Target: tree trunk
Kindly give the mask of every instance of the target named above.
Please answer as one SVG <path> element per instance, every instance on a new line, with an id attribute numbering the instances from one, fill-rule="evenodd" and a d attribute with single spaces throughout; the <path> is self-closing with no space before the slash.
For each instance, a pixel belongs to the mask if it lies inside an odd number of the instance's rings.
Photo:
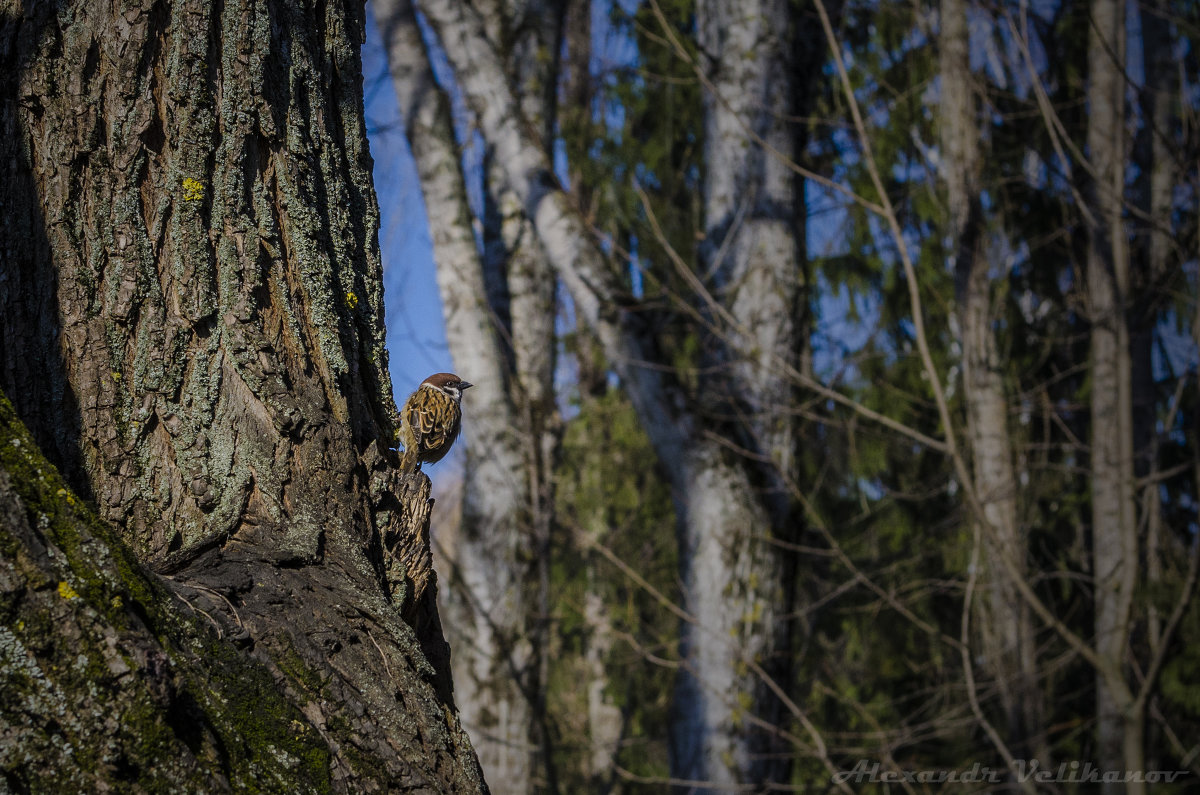
<path id="1" fill-rule="evenodd" d="M 553 524 L 553 465 L 558 443 L 553 375 L 556 358 L 556 277 L 547 260 L 532 224 L 501 163 L 492 155 L 485 159 L 484 187 L 486 199 L 495 213 L 494 223 L 484 223 L 485 269 L 504 288 L 509 314 L 510 375 L 507 382 L 510 404 L 515 408 L 511 430 L 518 434 L 525 481 L 521 521 L 509 546 L 520 550 L 511 563 L 521 576 L 519 584 L 525 612 L 523 619 L 530 653 L 514 684 L 530 702 L 530 738 L 540 750 L 540 771 L 549 792 L 557 791 L 546 708 L 547 653 L 553 608 L 550 595 L 551 531 Z M 557 58 L 559 50 L 559 12 L 543 0 L 510 0 L 479 5 L 505 55 L 504 64 L 511 85 L 517 90 L 523 121 L 547 153 L 554 133 Z M 480 565 L 495 566 L 495 556 L 480 555 Z"/>
<path id="2" fill-rule="evenodd" d="M 617 371 L 672 482 L 683 542 L 680 554 L 687 608 L 697 619 L 684 632 L 685 676 L 681 677 L 673 733 L 673 774 L 690 771 L 717 788 L 755 780 L 772 760 L 761 758 L 758 718 L 770 719 L 773 707 L 758 703 L 760 681 L 750 672 L 754 663 L 770 664 L 775 649 L 774 609 L 783 603 L 779 570 L 769 538 L 771 525 L 748 464 L 704 431 L 700 420 L 678 406 L 655 367 L 645 367 L 647 343 L 635 329 L 635 319 L 622 310 L 621 289 L 586 227 L 555 184 L 547 157 L 522 130 L 515 97 L 483 31 L 484 23 L 471 8 L 444 0 L 431 0 L 420 5 L 437 33 L 464 94 L 476 112 L 481 130 L 506 170 L 510 186 L 522 202 L 557 273 L 570 291 L 576 312 L 595 331 L 608 361 Z"/>
<path id="3" fill-rule="evenodd" d="M 971 81 L 966 0 L 942 0 L 939 38 L 941 87 L 941 143 L 950 222 L 949 247 L 955 259 L 967 424 L 976 488 L 984 512 L 986 553 L 982 558 L 987 569 L 980 575 L 982 597 L 976 609 L 976 624 L 985 668 L 997 684 L 1011 747 L 1022 759 L 1034 755 L 1048 763 L 1042 731 L 1041 691 L 1038 685 L 1035 638 L 1030 613 L 1000 558 L 1009 557 L 1022 577 L 1026 568 L 1026 540 L 1018 522 L 1017 487 L 1008 419 L 1009 407 L 994 331 L 1000 309 L 984 250 L 985 225 L 979 180 L 981 165 L 976 103 Z"/>
<path id="4" fill-rule="evenodd" d="M 445 551 L 455 576 L 446 599 L 461 709 L 468 728 L 475 733 L 483 767 L 500 792 L 531 792 L 536 763 L 531 742 L 542 747 L 547 779 L 552 779 L 544 720 L 544 658 L 550 609 L 548 588 L 549 536 L 553 516 L 551 467 L 557 442 L 553 388 L 555 297 L 556 282 L 521 206 L 496 166 L 486 167 L 483 255 L 478 251 L 447 103 L 434 83 L 410 3 L 388 1 L 375 4 L 426 201 L 451 352 L 457 369 L 479 384 L 467 442 L 463 527 Z M 541 117 L 544 98 L 537 87 L 549 77 L 533 67 L 548 31 L 544 22 L 537 26 L 517 25 L 527 35 L 512 42 L 516 70 L 526 71 L 526 106 Z M 506 11 L 493 10 L 495 34 L 509 40 Z"/>
<path id="5" fill-rule="evenodd" d="M 1161 0 L 1138 10 L 1146 77 L 1139 97 L 1143 126 L 1139 129 L 1132 157 L 1137 173 L 1135 186 L 1139 216 L 1131 273 L 1134 306 L 1128 314 L 1130 334 L 1133 476 L 1146 482 L 1139 497 L 1143 512 L 1139 520 L 1145 527 L 1145 575 L 1149 589 L 1161 588 L 1166 560 L 1174 540 L 1165 521 L 1159 480 L 1160 448 L 1157 386 L 1153 366 L 1155 332 L 1165 300 L 1163 296 L 1172 257 L 1172 197 L 1181 168 L 1173 151 L 1173 99 L 1177 91 L 1167 4 Z M 1146 634 L 1150 650 L 1160 648 L 1165 618 L 1151 599 L 1146 609 Z M 1145 765 L 1153 770 L 1163 764 L 1159 748 L 1164 746 L 1157 726 L 1150 725 L 1143 743 L 1149 755 Z M 1145 724 L 1145 702 L 1138 702 L 1138 711 L 1126 719 Z"/>
<path id="6" fill-rule="evenodd" d="M 756 682 L 742 672 L 772 655 L 774 634 L 765 620 L 781 602 L 780 581 L 768 540 L 770 525 L 743 460 L 737 460 L 715 439 L 704 435 L 697 420 L 674 409 L 658 371 L 644 364 L 644 344 L 620 308 L 619 289 L 587 230 L 554 183 L 546 156 L 525 136 L 515 111 L 516 101 L 482 29 L 481 19 L 469 8 L 441 0 L 421 4 L 443 44 L 461 88 L 478 115 L 481 129 L 508 173 L 509 182 L 529 214 L 554 268 L 569 288 L 577 312 L 596 331 L 607 358 L 618 373 L 659 456 L 670 473 L 684 540 L 680 556 L 689 609 L 701 617 L 700 629 L 691 628 L 683 646 L 689 672 L 677 696 L 676 770 L 698 771 L 716 788 L 754 777 L 763 760 L 755 754 L 755 731 L 747 730 L 746 699 L 757 718 Z"/>
<path id="7" fill-rule="evenodd" d="M 680 558 L 688 607 L 695 620 L 683 627 L 687 664 L 680 678 L 677 708 L 685 718 L 673 724 L 674 777 L 725 784 L 787 781 L 788 755 L 778 736 L 748 722 L 745 709 L 771 727 L 784 725 L 782 706 L 741 656 L 758 661 L 781 682 L 788 682 L 789 606 L 782 559 L 769 541 L 788 525 L 789 485 L 796 475 L 795 385 L 782 362 L 798 363 L 802 268 L 797 225 L 797 182 L 791 169 L 798 135 L 792 123 L 795 72 L 792 53 L 791 7 L 786 1 L 700 0 L 696 8 L 699 49 L 712 59 L 702 65 L 711 82 L 705 94 L 703 272 L 715 275 L 715 297 L 726 307 L 738 328 L 722 328 L 711 344 L 715 376 L 703 391 L 715 398 L 705 409 L 736 429 L 746 448 L 763 455 L 770 463 L 754 478 L 766 485 L 735 498 L 750 461 L 735 462 L 706 443 L 688 457 L 679 485 L 684 495 L 684 539 Z"/>
<path id="8" fill-rule="evenodd" d="M 1152 475 L 1158 467 L 1158 441 L 1155 384 L 1152 362 L 1154 331 L 1162 301 L 1160 294 L 1168 274 L 1172 245 L 1172 195 L 1180 169 L 1172 150 L 1174 75 L 1175 67 L 1165 5 L 1160 2 L 1139 13 L 1145 66 L 1145 83 L 1139 95 L 1141 113 L 1145 123 L 1139 130 L 1133 153 L 1138 176 L 1135 184 L 1139 221 L 1132 260 L 1135 297 L 1145 300 L 1130 313 L 1133 378 L 1135 476 L 1140 479 Z M 1141 493 L 1146 517 L 1147 577 L 1155 582 L 1161 577 L 1164 529 L 1158 483 L 1152 478 Z M 1150 605 L 1148 632 L 1152 647 L 1158 644 L 1161 621 L 1154 606 Z"/>
<path id="9" fill-rule="evenodd" d="M 376 0 L 374 6 L 425 200 L 449 345 L 456 370 L 476 384 L 470 401 L 462 524 L 452 539 L 443 539 L 441 551 L 450 569 L 450 588 L 443 596 L 454 655 L 452 659 L 464 724 L 479 750 L 481 765 L 499 793 L 531 792 L 532 758 L 530 743 L 531 709 L 521 685 L 532 655 L 520 566 L 530 557 L 528 536 L 524 523 L 530 498 L 516 413 L 509 398 L 506 359 L 496 326 L 498 316 L 488 297 L 447 100 L 434 80 L 412 5 L 406 0 Z"/>
<path id="10" fill-rule="evenodd" d="M 769 541 L 770 522 L 740 463 L 726 450 L 708 441 L 690 444 L 671 479 L 682 538 L 679 554 L 685 605 L 692 619 L 684 624 L 680 648 L 684 664 L 678 679 L 671 730 L 671 767 L 674 778 L 704 782 L 715 789 L 735 789 L 743 783 L 768 781 L 779 760 L 765 755 L 770 740 L 752 719 L 758 718 L 778 727 L 780 716 L 774 705 L 759 702 L 764 684 L 747 662 L 772 662 L 784 593 L 778 557 Z"/>
<path id="11" fill-rule="evenodd" d="M 612 789 L 620 745 L 625 731 L 626 717 L 609 692 L 611 684 L 608 668 L 612 650 L 617 641 L 611 620 L 610 607 L 603 599 L 601 585 L 604 574 L 594 557 L 586 563 L 586 590 L 584 594 L 583 620 L 587 629 L 587 637 L 583 654 L 583 671 L 585 676 L 588 752 L 583 764 L 583 770 L 594 792 L 606 792 Z M 594 539 L 603 542 L 607 527 L 598 526 L 589 531 Z"/>
<path id="12" fill-rule="evenodd" d="M 0 724 L 5 728 L 0 757 L 5 792 L 195 791 L 224 792 L 252 787 L 289 792 L 330 791 L 332 754 L 327 739 L 278 688 L 271 669 L 241 654 L 217 633 L 193 602 L 180 601 L 142 568 L 111 527 L 96 518 L 41 454 L 6 399 L 0 394 L 0 580 L 4 611 L 0 673 Z"/>
<path id="13" fill-rule="evenodd" d="M 279 678 L 281 688 L 333 748 L 332 783 L 340 791 L 395 787 L 483 789 L 477 763 L 453 708 L 445 646 L 433 601 L 436 589 L 423 524 L 428 518 L 427 480 L 402 481 L 389 450 L 396 419 L 387 373 L 375 204 L 363 122 L 359 52 L 364 24 L 360 5 L 284 6 L 250 0 L 219 5 L 184 0 L 153 5 L 38 4 L 3 15 L 3 159 L 16 167 L 3 188 L 5 265 L 0 277 L 0 380 L 41 445 L 140 553 L 220 623 L 239 626 L 239 643 Z"/>
<path id="14" fill-rule="evenodd" d="M 1116 680 L 1124 669 L 1131 633 L 1131 611 L 1139 555 L 1134 498 L 1130 341 L 1126 310 L 1129 282 L 1129 257 L 1122 214 L 1124 190 L 1124 3 L 1119 0 L 1093 0 L 1089 35 L 1087 148 L 1094 179 L 1091 190 L 1094 219 L 1090 233 L 1087 261 L 1088 309 L 1091 322 L 1091 468 L 1096 652 L 1109 670 L 1096 672 L 1096 695 L 1098 759 L 1124 760 L 1125 769 L 1142 770 L 1141 722 L 1126 712 L 1132 705 Z M 1106 783 L 1105 792 L 1118 792 L 1120 788 Z M 1131 783 L 1129 791 L 1140 791 L 1139 785 Z"/>
<path id="15" fill-rule="evenodd" d="M 715 274 L 717 297 L 728 306 L 746 338 L 717 344 L 732 350 L 733 376 L 726 387 L 730 399 L 744 405 L 752 435 L 753 449 L 766 453 L 785 477 L 794 476 L 794 384 L 778 362 L 797 359 L 802 254 L 797 245 L 797 182 L 791 168 L 798 154 L 794 147 L 797 136 L 791 117 L 795 75 L 791 50 L 790 5 L 782 0 L 745 3 L 734 0 L 700 0 L 697 5 L 698 46 L 712 58 L 704 67 L 712 86 L 704 95 L 705 122 L 704 255 L 706 272 Z"/>

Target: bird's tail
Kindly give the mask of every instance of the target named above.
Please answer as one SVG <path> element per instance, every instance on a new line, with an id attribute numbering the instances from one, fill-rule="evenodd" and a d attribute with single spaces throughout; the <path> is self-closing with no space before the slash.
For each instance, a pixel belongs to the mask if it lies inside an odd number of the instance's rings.
<path id="1" fill-rule="evenodd" d="M 411 445 L 404 450 L 400 463 L 400 473 L 406 476 L 412 474 L 415 470 L 418 464 L 417 445 Z"/>

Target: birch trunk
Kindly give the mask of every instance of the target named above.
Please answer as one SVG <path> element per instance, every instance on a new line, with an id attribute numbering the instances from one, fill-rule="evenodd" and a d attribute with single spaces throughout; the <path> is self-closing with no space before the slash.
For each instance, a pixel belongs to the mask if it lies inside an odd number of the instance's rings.
<path id="1" fill-rule="evenodd" d="M 554 463 L 559 449 L 561 426 L 558 420 L 554 380 L 557 349 L 557 280 L 530 219 L 523 209 L 506 220 L 504 235 L 508 295 L 510 300 L 514 376 L 510 381 L 511 400 L 517 408 L 517 426 L 521 433 L 523 460 L 528 483 L 524 543 L 531 548 L 532 556 L 524 560 L 528 610 L 529 637 L 533 655 L 521 683 L 533 714 L 532 738 L 540 750 L 539 769 L 546 789 L 554 793 L 558 788 L 554 763 L 552 730 L 547 717 L 547 687 L 551 624 L 555 611 L 550 590 L 552 532 L 554 525 Z M 541 148 L 549 155 L 556 122 L 556 110 L 561 4 L 535 0 L 510 0 L 505 11 L 509 26 L 517 31 L 506 61 L 520 94 L 524 116 L 540 134 Z M 520 207 L 519 201 L 499 168 L 494 168 L 490 185 L 502 189 L 505 206 Z"/>
<path id="2" fill-rule="evenodd" d="M 4 182 L 0 280 L 0 382 L 47 451 L 132 546 L 219 624 L 238 627 L 239 643 L 223 653 L 251 655 L 275 674 L 282 690 L 335 750 L 331 785 L 342 792 L 401 787 L 472 791 L 483 788 L 474 754 L 458 724 L 436 610 L 430 556 L 420 516 L 428 517 L 427 481 L 400 478 L 390 447 L 396 415 L 387 374 L 375 205 L 363 119 L 360 55 L 364 23 L 361 5 L 177 2 L 6 5 L 0 34 L 1 154 L 14 173 Z"/>
<path id="3" fill-rule="evenodd" d="M 682 538 L 679 554 L 685 606 L 692 620 L 684 624 L 681 642 L 683 665 L 677 684 L 671 732 L 671 767 L 673 778 L 703 782 L 718 790 L 737 789 L 740 785 L 780 780 L 777 757 L 767 756 L 771 743 L 753 717 L 778 727 L 780 716 L 774 705 L 762 702 L 763 681 L 751 671 L 746 662 L 772 662 L 783 592 L 779 562 L 767 537 L 771 524 L 764 508 L 756 499 L 742 462 L 712 442 L 690 442 L 671 479 Z"/>
<path id="4" fill-rule="evenodd" d="M 1022 577 L 1026 569 L 1026 542 L 1018 521 L 1018 487 L 1014 471 L 1012 441 L 1008 422 L 1009 406 L 995 336 L 1000 306 L 984 250 L 985 227 L 979 181 L 981 167 L 976 102 L 971 84 L 966 0 L 942 0 L 940 17 L 941 135 L 944 173 L 950 219 L 950 248 L 955 259 L 967 424 L 976 490 L 984 512 L 986 553 L 982 558 L 987 569 L 980 575 L 981 597 L 976 610 L 976 625 L 985 668 L 997 684 L 1011 746 L 1023 758 L 1035 755 L 1046 763 L 1045 738 L 1042 732 L 1041 690 L 1038 685 L 1035 637 L 1030 613 L 1000 558 L 1009 557 Z"/>
<path id="5" fill-rule="evenodd" d="M 525 571 L 522 586 L 527 617 L 525 634 L 533 654 L 521 669 L 520 686 L 529 701 L 532 738 L 541 748 L 542 771 L 552 781 L 550 738 L 545 721 L 546 649 L 549 641 L 548 628 L 553 609 L 549 592 L 550 543 L 553 520 L 553 461 L 558 444 L 553 376 L 556 350 L 556 279 L 543 253 L 532 224 L 515 193 L 509 188 L 507 175 L 494 157 L 487 157 L 485 188 L 494 219 L 484 225 L 485 269 L 495 284 L 502 285 L 508 316 L 511 371 L 507 382 L 510 404 L 514 407 L 511 430 L 518 434 L 525 489 L 521 524 L 513 544 L 526 550 L 511 562 Z M 549 77 L 539 68 L 533 68 L 543 53 L 541 39 L 529 34 L 515 42 L 509 64 L 522 88 L 526 118 L 540 119 L 546 114 L 538 86 Z M 481 556 L 479 565 L 494 566 L 494 557 Z M 545 21 L 540 10 L 533 9 L 537 20 Z"/>
<path id="6" fill-rule="evenodd" d="M 626 717 L 609 693 L 610 681 L 608 670 L 611 652 L 617 640 L 611 621 L 610 610 L 600 593 L 604 573 L 593 560 L 586 567 L 587 589 L 584 595 L 584 620 L 589 631 L 583 657 L 583 670 L 586 677 L 587 735 L 589 749 L 582 768 L 594 792 L 608 792 L 614 788 L 617 757 L 625 729 Z M 607 527 L 598 527 L 592 531 L 593 538 L 602 539 Z"/>
<path id="7" fill-rule="evenodd" d="M 570 291 L 576 311 L 596 333 L 608 360 L 616 370 L 672 480 L 686 555 L 703 563 L 684 567 L 687 608 L 698 617 L 704 634 L 693 633 L 684 644 L 689 675 L 679 693 L 676 770 L 695 770 L 717 789 L 755 778 L 765 761 L 756 754 L 757 743 L 745 705 L 757 716 L 756 687 L 743 672 L 748 661 L 762 661 L 772 655 L 773 633 L 763 621 L 780 599 L 778 571 L 773 570 L 768 537 L 770 523 L 753 487 L 744 460 L 731 459 L 725 447 L 704 434 L 692 415 L 675 407 L 656 368 L 644 366 L 646 345 L 623 306 L 616 278 L 585 227 L 555 183 L 547 156 L 523 131 L 516 98 L 504 79 L 504 70 L 483 31 L 483 22 L 471 8 L 448 0 L 435 0 L 420 4 L 437 33 L 465 96 L 476 112 L 480 127 L 531 220 L 553 267 Z"/>
<path id="8" fill-rule="evenodd" d="M 1136 188 L 1139 217 L 1131 277 L 1138 304 L 1129 314 L 1131 352 L 1134 476 L 1147 482 L 1139 494 L 1145 533 L 1145 574 L 1149 589 L 1160 587 L 1168 557 L 1175 540 L 1165 522 L 1159 479 L 1159 446 L 1156 384 L 1152 365 L 1155 330 L 1164 303 L 1162 286 L 1168 281 L 1172 255 L 1172 195 L 1181 169 L 1173 152 L 1173 98 L 1177 90 L 1167 5 L 1160 1 L 1138 9 L 1145 66 L 1145 82 L 1139 96 L 1143 124 L 1136 139 L 1133 156 L 1137 171 Z M 1162 644 L 1165 618 L 1151 599 L 1146 609 L 1146 633 L 1150 649 L 1157 649 Z M 1146 765 L 1153 769 L 1162 764 L 1162 734 L 1153 724 L 1145 729 Z M 1145 702 L 1140 701 L 1128 720 L 1145 723 Z"/>
<path id="9" fill-rule="evenodd" d="M 1126 770 L 1142 770 L 1142 722 L 1128 711 L 1133 706 L 1122 680 L 1131 633 L 1133 592 L 1136 585 L 1139 554 L 1134 497 L 1130 339 L 1125 307 L 1129 289 L 1129 255 L 1122 213 L 1124 190 L 1124 44 L 1125 4 L 1119 0 L 1093 0 L 1089 35 L 1087 148 L 1093 175 L 1092 208 L 1095 218 L 1090 233 L 1087 261 L 1088 309 L 1091 321 L 1091 468 L 1096 652 L 1109 670 L 1096 672 L 1096 698 L 1098 758 L 1123 759 Z M 1121 787 L 1105 784 L 1104 792 L 1121 792 Z M 1141 791 L 1144 785 L 1131 784 L 1129 791 Z"/>
<path id="10" fill-rule="evenodd" d="M 515 685 L 528 701 L 529 740 L 537 745 L 541 757 L 533 762 L 549 791 L 556 791 L 550 731 L 546 721 L 547 650 L 553 609 L 549 589 L 551 530 L 553 523 L 553 462 L 558 443 L 553 375 L 555 359 L 556 281 L 531 224 L 496 157 L 485 159 L 485 202 L 492 214 L 484 223 L 484 267 L 488 280 L 499 288 L 507 313 L 508 393 L 514 410 L 510 429 L 518 434 L 525 483 L 520 526 L 510 544 L 517 551 L 511 562 L 521 579 L 518 585 L 525 612 L 523 637 L 530 655 L 516 667 Z M 478 4 L 492 39 L 503 48 L 506 73 L 517 92 L 523 114 L 545 150 L 553 134 L 558 43 L 558 12 L 552 4 L 531 0 Z M 478 559 L 479 566 L 495 566 L 495 556 L 485 549 Z M 512 791 L 532 791 L 529 783 L 515 784 Z"/>
<path id="11" fill-rule="evenodd" d="M 500 313 L 489 299 L 483 264 L 475 239 L 462 168 L 446 98 L 434 80 L 412 5 L 408 0 L 375 0 L 374 6 L 422 188 L 431 235 L 448 342 L 457 371 L 475 384 L 468 402 L 467 446 L 462 521 L 457 534 L 443 542 L 442 551 L 452 573 L 448 591 L 444 596 L 458 704 L 479 752 L 481 764 L 496 793 L 532 792 L 533 758 L 530 736 L 533 714 L 524 687 L 528 687 L 537 639 L 530 634 L 524 571 L 532 555 L 528 519 L 532 495 L 520 420 L 509 393 L 511 377 L 497 326 Z"/>
<path id="12" fill-rule="evenodd" d="M 794 386 L 777 361 L 796 359 L 801 288 L 801 255 L 797 245 L 796 180 L 790 166 L 797 156 L 794 146 L 797 134 L 791 120 L 794 74 L 789 3 L 784 0 L 699 0 L 696 9 L 699 46 L 712 60 L 703 64 L 712 86 L 705 94 L 704 268 L 715 277 L 717 293 L 743 331 L 745 338 L 719 344 L 731 350 L 732 376 L 723 390 L 748 410 L 753 448 L 767 454 L 785 478 L 794 475 Z"/>
<path id="13" fill-rule="evenodd" d="M 782 562 L 770 539 L 788 524 L 789 485 L 795 478 L 795 387 L 780 362 L 798 363 L 802 273 L 796 195 L 798 184 L 790 167 L 798 135 L 792 123 L 795 71 L 790 4 L 784 0 L 744 3 L 737 0 L 699 0 L 696 10 L 699 49 L 712 59 L 701 64 L 711 81 L 705 94 L 703 272 L 714 275 L 716 297 L 727 309 L 739 328 L 723 330 L 730 338 L 713 340 L 711 363 L 725 370 L 703 389 L 720 401 L 711 407 L 725 423 L 741 413 L 744 444 L 772 462 L 759 473 L 765 488 L 733 498 L 753 464 L 734 460 L 701 442 L 685 455 L 680 562 L 688 607 L 695 620 L 683 626 L 684 669 L 678 682 L 677 719 L 672 728 L 672 774 L 679 779 L 711 781 L 724 786 L 787 780 L 788 753 L 776 737 L 749 723 L 745 710 L 772 727 L 783 725 L 782 705 L 740 658 L 744 653 L 781 681 L 787 682 L 790 606 Z M 727 637 L 739 638 L 739 648 L 730 647 Z"/>

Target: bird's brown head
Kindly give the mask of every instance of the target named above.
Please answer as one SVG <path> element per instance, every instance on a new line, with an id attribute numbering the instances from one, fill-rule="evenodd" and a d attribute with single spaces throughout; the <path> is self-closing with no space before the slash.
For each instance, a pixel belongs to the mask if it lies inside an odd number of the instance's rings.
<path id="1" fill-rule="evenodd" d="M 420 386 L 438 389 L 449 396 L 457 402 L 461 400 L 462 392 L 474 385 L 451 373 L 437 373 L 425 379 Z"/>

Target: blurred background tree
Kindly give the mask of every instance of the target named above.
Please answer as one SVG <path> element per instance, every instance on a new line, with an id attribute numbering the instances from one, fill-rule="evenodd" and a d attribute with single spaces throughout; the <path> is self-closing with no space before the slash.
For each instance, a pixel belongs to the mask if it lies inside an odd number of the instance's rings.
<path id="1" fill-rule="evenodd" d="M 455 585 L 451 634 L 459 701 L 495 792 L 690 789 L 844 788 L 831 775 L 867 759 L 890 771 L 1085 762 L 1127 770 L 1200 770 L 1197 577 L 1198 259 L 1198 12 L 1192 3 L 1163 0 L 1040 3 L 660 0 L 553 4 L 372 1 L 425 203 L 450 355 L 464 378 L 490 384 L 468 398 L 462 524 L 441 530 Z"/>

